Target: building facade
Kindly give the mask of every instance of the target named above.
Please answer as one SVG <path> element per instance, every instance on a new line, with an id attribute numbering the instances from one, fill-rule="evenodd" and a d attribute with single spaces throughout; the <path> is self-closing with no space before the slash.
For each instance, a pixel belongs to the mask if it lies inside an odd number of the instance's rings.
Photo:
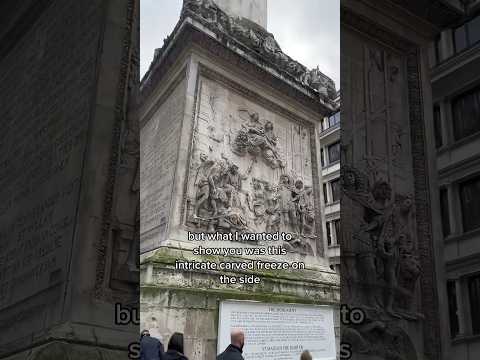
<path id="1" fill-rule="evenodd" d="M 480 185 L 480 1 L 465 2 L 460 16 L 450 25 L 441 29 L 430 49 L 431 79 L 433 106 L 433 116 L 437 174 L 437 188 L 433 190 L 439 198 L 442 223 L 442 230 L 436 241 L 443 249 L 443 257 L 439 259 L 445 270 L 439 278 L 439 290 L 443 291 L 442 297 L 446 297 L 448 309 L 442 309 L 449 317 L 449 338 L 445 342 L 451 359 L 471 359 L 480 357 Z"/>
<path id="2" fill-rule="evenodd" d="M 340 106 L 340 92 L 338 92 L 335 100 L 336 108 L 335 112 L 322 120 L 320 128 L 319 140 L 320 140 L 321 177 L 323 196 L 322 213 L 324 237 L 324 244 L 326 251 L 326 255 L 329 259 L 330 263 L 330 267 L 338 272 L 340 264 L 340 237 L 341 233 L 340 224 L 340 200 L 341 194 L 340 171 L 340 119 L 341 115 Z"/>

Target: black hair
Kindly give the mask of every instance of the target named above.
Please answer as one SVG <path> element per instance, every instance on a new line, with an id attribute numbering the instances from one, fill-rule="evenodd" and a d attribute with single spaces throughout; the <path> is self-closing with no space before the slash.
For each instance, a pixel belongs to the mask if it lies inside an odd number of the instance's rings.
<path id="1" fill-rule="evenodd" d="M 168 350 L 174 350 L 178 352 L 183 354 L 184 350 L 184 341 L 183 334 L 181 333 L 175 332 L 171 337 L 168 344 Z"/>

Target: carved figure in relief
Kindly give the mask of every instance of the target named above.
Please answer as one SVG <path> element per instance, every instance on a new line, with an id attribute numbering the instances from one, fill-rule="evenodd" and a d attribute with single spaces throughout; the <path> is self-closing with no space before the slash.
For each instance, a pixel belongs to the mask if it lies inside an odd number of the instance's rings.
<path id="1" fill-rule="evenodd" d="M 305 73 L 304 77 L 304 81 L 308 82 L 309 85 L 316 90 L 325 97 L 335 98 L 336 94 L 336 91 L 334 86 L 328 78 L 321 72 L 318 67 L 310 71 Z"/>
<path id="2" fill-rule="evenodd" d="M 366 177 L 356 170 L 346 166 L 342 177 L 344 193 L 363 208 L 363 216 L 357 220 L 357 225 L 353 230 L 353 242 L 351 248 L 356 254 L 354 264 L 347 264 L 355 267 L 357 272 L 363 275 L 361 279 L 354 276 L 354 280 L 363 294 L 362 304 L 367 308 L 384 311 L 392 317 L 412 318 L 410 314 L 398 310 L 413 311 L 411 307 L 416 284 L 420 271 L 419 263 L 415 253 L 414 242 L 412 238 L 411 217 L 413 203 L 410 197 L 402 194 L 396 194 L 392 202 L 392 189 L 389 183 L 383 180 L 377 180 L 367 193 L 368 187 Z"/>
<path id="3" fill-rule="evenodd" d="M 371 251 L 365 254 L 363 265 L 366 272 L 366 277 L 367 283 L 370 287 L 370 290 L 366 292 L 368 301 L 371 306 L 375 308 L 381 307 L 381 294 L 376 293 L 374 287 L 377 281 L 378 270 L 380 266 L 388 268 L 395 261 L 394 254 L 390 251 L 393 247 L 390 242 L 391 238 L 385 239 L 390 233 L 385 226 L 385 211 L 387 204 L 391 197 L 391 187 L 387 182 L 379 180 L 375 183 L 372 189 L 373 202 L 371 207 L 366 208 L 365 217 L 366 225 L 364 229 L 363 241 L 368 241 Z M 386 291 L 391 292 L 390 288 Z M 390 301 L 387 297 L 387 303 Z"/>
<path id="4" fill-rule="evenodd" d="M 293 181 L 291 177 L 285 173 L 280 176 L 279 191 L 279 209 L 282 223 L 285 229 L 285 231 L 289 230 L 289 225 L 295 221 L 295 207 L 292 201 L 292 193 Z"/>
<path id="5" fill-rule="evenodd" d="M 292 176 L 282 173 L 279 184 L 273 184 L 263 179 L 251 178 L 251 191 L 244 190 L 242 182 L 248 179 L 256 159 L 252 160 L 247 170 L 243 173 L 239 171 L 239 167 L 223 154 L 222 159 L 212 160 L 206 154 L 201 153 L 194 183 L 195 193 L 193 215 L 192 222 L 199 226 L 205 226 L 207 231 L 243 231 L 254 232 L 263 230 L 270 233 L 279 231 L 283 231 L 293 234 L 292 239 L 284 245 L 291 251 L 314 255 L 314 251 L 308 240 L 314 237 L 315 214 L 312 187 L 306 187 L 300 178 L 292 185 Z M 248 209 L 253 217 L 247 218 Z"/>
<path id="6" fill-rule="evenodd" d="M 277 168 L 283 168 L 284 166 L 281 156 L 277 148 L 277 143 L 278 139 L 274 133 L 274 127 L 272 121 L 266 121 L 264 125 L 260 122 L 258 113 L 254 112 L 255 113 L 249 113 L 249 121 L 243 124 L 241 129 L 238 132 L 235 138 L 232 150 L 241 157 L 248 153 L 256 157 L 257 156 L 261 155 L 269 166 L 274 169 Z"/>
<path id="7" fill-rule="evenodd" d="M 415 285 L 420 275 L 421 271 L 420 264 L 418 258 L 415 254 L 415 248 L 412 240 L 408 233 L 405 233 L 400 235 L 398 240 L 399 252 L 398 281 L 399 286 L 407 291 L 411 294 L 413 294 L 415 290 Z M 403 308 L 408 309 L 410 305 L 403 303 Z"/>
<path id="8" fill-rule="evenodd" d="M 302 209 L 304 201 L 304 191 L 305 193 L 303 181 L 299 179 L 295 181 L 295 185 L 292 189 L 292 201 L 295 207 L 294 218 L 293 224 L 297 233 L 303 234 L 303 225 L 302 220 L 303 216 L 302 213 Z"/>
<path id="9" fill-rule="evenodd" d="M 195 182 L 196 190 L 196 196 L 194 214 L 195 217 L 198 217 L 198 213 L 200 208 L 204 205 L 209 198 L 210 194 L 210 189 L 211 185 L 210 180 L 210 175 L 214 162 L 208 159 L 208 157 L 205 153 L 200 154 L 200 159 L 201 163 L 197 170 L 196 178 Z"/>
<path id="10" fill-rule="evenodd" d="M 256 179 L 252 179 L 253 195 L 247 194 L 247 199 L 250 211 L 252 211 L 255 217 L 255 224 L 257 226 L 263 222 L 265 214 L 265 195 L 262 182 Z"/>
<path id="11" fill-rule="evenodd" d="M 314 221 L 315 215 L 314 206 L 313 191 L 312 187 L 306 187 L 302 198 L 299 204 L 299 211 L 301 215 L 301 234 L 307 236 L 312 235 L 314 228 Z"/>
<path id="12" fill-rule="evenodd" d="M 370 359 L 407 360 L 417 360 L 416 351 L 414 346 L 411 341 L 408 333 L 403 329 L 389 322 L 381 320 L 369 320 L 359 325 L 343 326 L 341 330 L 342 334 L 342 341 L 351 344 L 356 354 L 363 354 L 361 358 Z M 355 354 L 352 358 L 356 358 Z"/>
<path id="13" fill-rule="evenodd" d="M 266 225 L 266 232 L 270 233 L 275 232 L 279 230 L 280 218 L 279 206 L 278 201 L 277 194 L 275 190 L 269 183 L 265 187 L 265 203 Z"/>
<path id="14" fill-rule="evenodd" d="M 231 163 L 222 153 L 222 156 L 227 164 L 228 169 L 224 175 L 224 183 L 223 185 L 226 191 L 228 199 L 228 207 L 230 208 L 234 206 L 236 207 L 243 208 L 243 205 L 240 199 L 239 194 L 242 190 L 242 181 L 248 179 L 248 176 L 251 172 L 254 162 L 254 160 L 251 162 L 247 170 L 244 174 L 240 174 L 237 164 Z"/>
<path id="15" fill-rule="evenodd" d="M 219 161 L 216 161 L 211 170 L 209 177 L 210 192 L 211 196 L 210 197 L 211 201 L 210 202 L 213 209 L 212 217 L 216 217 L 218 215 L 219 211 L 223 213 L 227 209 L 228 199 L 227 194 L 223 186 L 226 165 Z"/>
<path id="16" fill-rule="evenodd" d="M 283 245 L 288 251 L 292 251 L 301 253 L 305 254 L 314 255 L 314 252 L 311 246 L 307 241 L 307 239 L 299 234 L 293 232 L 291 240 L 287 241 L 285 241 Z"/>
<path id="17" fill-rule="evenodd" d="M 207 230 L 212 231 L 224 229 L 230 231 L 243 231 L 248 229 L 248 225 L 244 215 L 245 209 L 242 203 L 240 195 L 242 191 L 242 180 L 246 179 L 252 168 L 253 160 L 245 175 L 238 172 L 238 166 L 232 162 L 222 154 L 222 160 L 210 160 L 203 152 L 200 156 L 200 162 L 194 183 L 195 189 L 194 209 L 193 218 L 196 223 L 201 222 L 207 225 Z"/>

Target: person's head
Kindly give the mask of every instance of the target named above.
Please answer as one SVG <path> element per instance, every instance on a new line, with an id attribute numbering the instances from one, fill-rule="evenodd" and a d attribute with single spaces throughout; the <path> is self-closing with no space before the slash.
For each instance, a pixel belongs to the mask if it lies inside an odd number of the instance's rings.
<path id="1" fill-rule="evenodd" d="M 373 187 L 372 193 L 375 200 L 383 202 L 390 200 L 392 191 L 391 187 L 387 182 L 383 180 L 376 181 Z"/>
<path id="2" fill-rule="evenodd" d="M 312 360 L 312 356 L 308 350 L 305 350 L 301 355 L 300 360 Z"/>
<path id="3" fill-rule="evenodd" d="M 171 337 L 169 341 L 167 350 L 173 350 L 183 354 L 184 350 L 184 343 L 183 334 L 181 333 L 175 332 Z"/>
<path id="4" fill-rule="evenodd" d="M 144 329 L 141 333 L 141 338 L 143 338 L 145 336 L 150 336 L 150 335 L 149 331 L 145 329 L 145 331 Z"/>
<path id="5" fill-rule="evenodd" d="M 344 184 L 345 187 L 350 188 L 351 186 L 351 188 L 355 187 L 357 181 L 355 173 L 352 171 L 346 171 L 343 178 Z"/>
<path id="6" fill-rule="evenodd" d="M 286 186 L 289 186 L 291 184 L 291 180 L 289 176 L 286 174 L 282 174 L 280 177 L 280 183 Z"/>
<path id="7" fill-rule="evenodd" d="M 303 181 L 300 179 L 298 179 L 295 183 L 295 187 L 299 190 L 301 190 L 303 187 Z"/>
<path id="8" fill-rule="evenodd" d="M 240 329 L 233 329 L 231 333 L 231 344 L 238 347 L 238 348 L 243 349 L 245 340 L 245 337 L 244 332 Z"/>

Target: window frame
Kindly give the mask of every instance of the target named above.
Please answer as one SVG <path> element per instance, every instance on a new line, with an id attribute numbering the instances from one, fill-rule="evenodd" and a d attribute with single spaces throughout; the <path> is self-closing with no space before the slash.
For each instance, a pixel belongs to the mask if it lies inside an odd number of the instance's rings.
<path id="1" fill-rule="evenodd" d="M 480 335 L 480 308 L 478 305 L 480 302 L 480 273 L 476 274 L 472 274 L 467 277 L 466 285 L 468 294 L 468 299 L 470 307 L 471 329 L 473 335 Z M 472 299 L 472 285 L 473 281 L 477 282 L 476 289 L 476 297 L 474 302 Z"/>
<path id="2" fill-rule="evenodd" d="M 480 84 L 476 84 L 476 85 L 458 94 L 451 99 L 451 119 L 453 131 L 453 138 L 454 142 L 457 142 L 469 137 L 469 136 L 480 133 L 480 121 L 477 129 L 472 131 L 464 131 L 460 133 L 457 127 L 457 120 L 462 121 L 463 119 L 463 114 L 464 106 L 462 106 L 462 112 L 460 120 L 456 115 L 457 111 L 456 104 L 461 101 L 465 103 L 465 98 L 470 97 L 474 97 L 476 93 L 479 98 L 480 96 Z"/>
<path id="3" fill-rule="evenodd" d="M 337 178 L 329 181 L 329 185 L 330 187 L 332 200 L 331 203 L 335 203 L 340 201 L 341 197 L 341 191 L 340 186 L 341 186 L 339 178 Z M 331 184 L 333 183 L 338 183 L 337 191 L 338 199 L 335 198 L 334 191 L 334 186 Z"/>
<path id="4" fill-rule="evenodd" d="M 463 233 L 466 233 L 471 231 L 475 231 L 480 229 L 480 220 L 475 223 L 475 219 L 477 219 L 479 214 L 472 214 L 472 209 L 466 206 L 465 202 L 464 191 L 465 187 L 469 184 L 475 184 L 478 189 L 477 191 L 480 192 L 480 174 L 477 173 L 476 175 L 469 177 L 458 182 L 458 193 L 461 211 L 461 218 Z M 471 223 L 467 223 L 466 215 L 473 216 L 469 221 Z M 469 203 L 477 204 L 476 200 L 470 200 Z M 478 209 L 480 213 L 480 205 Z M 473 227 L 471 226 L 473 223 Z"/>
<path id="5" fill-rule="evenodd" d="M 480 17 L 480 11 L 473 16 L 459 25 L 451 28 L 453 48 L 454 52 L 454 55 L 461 53 L 480 43 L 480 36 L 479 40 L 472 42 L 470 31 L 470 25 L 474 20 L 478 20 Z M 464 27 L 465 39 L 465 47 L 458 51 L 457 45 L 456 34 L 455 36 L 456 30 Z"/>
<path id="6" fill-rule="evenodd" d="M 341 158 L 341 148 L 340 141 L 337 141 L 327 145 L 328 161 L 328 165 L 334 164 L 339 162 Z M 338 159 L 332 161 L 331 159 L 331 155 L 330 148 L 338 145 Z"/>

